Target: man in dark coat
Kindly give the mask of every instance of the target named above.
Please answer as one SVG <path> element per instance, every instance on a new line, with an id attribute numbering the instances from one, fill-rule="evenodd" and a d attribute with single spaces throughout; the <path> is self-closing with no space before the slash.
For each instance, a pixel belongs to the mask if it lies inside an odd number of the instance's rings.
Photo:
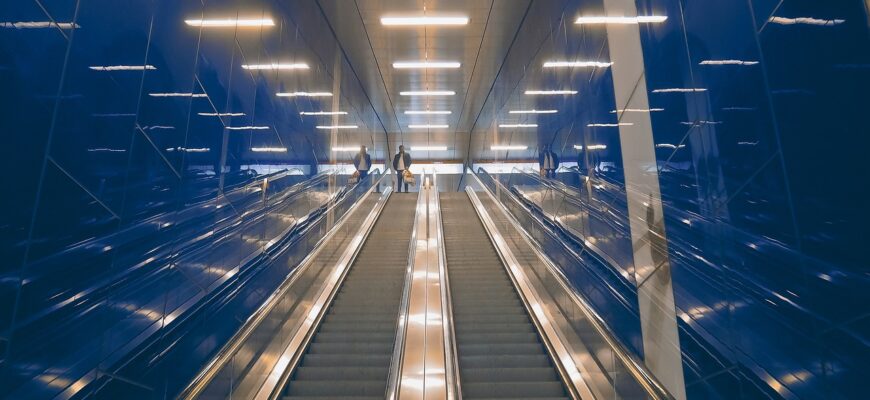
<path id="1" fill-rule="evenodd" d="M 539 164 L 540 168 L 544 171 L 547 178 L 555 178 L 555 172 L 559 165 L 559 158 L 557 154 L 550 149 L 552 148 L 548 145 L 546 145 L 539 154 Z"/>
<path id="2" fill-rule="evenodd" d="M 361 146 L 359 153 L 356 154 L 353 161 L 356 169 L 358 173 L 360 182 L 367 176 L 371 167 L 371 158 L 369 154 L 367 154 L 365 146 Z"/>
<path id="3" fill-rule="evenodd" d="M 404 172 L 410 168 L 412 160 L 409 154 L 405 152 L 404 145 L 399 145 L 399 152 L 394 157 L 392 165 L 397 177 L 397 191 L 402 193 L 402 185 L 404 185 L 404 191 L 408 193 L 408 184 L 404 180 Z"/>

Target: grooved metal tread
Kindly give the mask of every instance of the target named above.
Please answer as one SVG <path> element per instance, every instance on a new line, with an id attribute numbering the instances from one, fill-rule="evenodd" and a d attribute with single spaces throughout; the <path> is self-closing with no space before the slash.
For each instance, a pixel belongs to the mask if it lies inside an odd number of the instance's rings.
<path id="1" fill-rule="evenodd" d="M 396 334 L 397 318 L 408 260 L 409 245 L 415 215 L 416 195 L 393 193 L 335 297 L 299 365 L 284 390 L 284 400 L 319 399 L 381 399 L 385 397 L 389 368 Z"/>
<path id="2" fill-rule="evenodd" d="M 444 238 L 458 352 L 462 395 L 468 399 L 511 398 L 568 399 L 567 392 L 520 299 L 465 192 L 440 193 Z"/>

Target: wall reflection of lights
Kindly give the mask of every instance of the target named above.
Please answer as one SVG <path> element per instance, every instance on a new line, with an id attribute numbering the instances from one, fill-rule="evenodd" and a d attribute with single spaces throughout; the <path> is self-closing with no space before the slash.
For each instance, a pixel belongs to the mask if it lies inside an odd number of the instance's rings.
<path id="1" fill-rule="evenodd" d="M 731 65 L 742 66 L 753 66 L 759 64 L 759 61 L 752 61 L 736 60 L 730 59 L 728 60 L 705 60 L 700 62 L 699 65 L 714 66 L 727 66 Z"/>
<path id="2" fill-rule="evenodd" d="M 611 110 L 610 112 L 611 114 L 622 113 L 643 113 L 658 112 L 662 112 L 666 110 L 662 108 L 637 109 L 633 108 L 624 108 L 626 109 L 616 110 Z"/>
<path id="3" fill-rule="evenodd" d="M 667 20 L 667 16 L 656 16 L 652 15 L 650 16 L 639 16 L 635 17 L 617 16 L 583 16 L 579 17 L 575 20 L 575 24 L 626 24 L 633 25 L 649 23 L 660 23 Z"/>
<path id="4" fill-rule="evenodd" d="M 307 92 L 299 91 L 297 92 L 280 92 L 276 94 L 279 97 L 330 97 L 334 95 L 329 92 Z"/>
<path id="5" fill-rule="evenodd" d="M 335 129 L 355 129 L 359 127 L 356 125 L 319 125 L 315 127 L 317 128 L 316 129 L 326 130 Z"/>
<path id="6" fill-rule="evenodd" d="M 173 148 L 167 148 L 166 151 L 171 152 L 177 152 L 198 153 L 202 153 L 209 152 L 211 148 L 191 148 L 179 147 L 175 147 Z"/>
<path id="7" fill-rule="evenodd" d="M 449 127 L 447 124 L 412 124 L 407 126 L 409 127 L 407 128 L 414 129 L 445 129 Z"/>
<path id="8" fill-rule="evenodd" d="M 579 92 L 575 90 L 526 90 L 525 93 L 527 95 L 573 95 Z"/>
<path id="9" fill-rule="evenodd" d="M 447 151 L 449 147 L 445 146 L 411 146 L 410 149 L 412 151 Z"/>
<path id="10" fill-rule="evenodd" d="M 705 88 L 666 88 L 662 89 L 656 89 L 651 92 L 655 93 L 694 93 L 705 92 L 708 90 Z"/>
<path id="11" fill-rule="evenodd" d="M 110 66 L 89 66 L 89 69 L 97 71 L 136 71 L 153 70 L 158 69 L 152 65 L 112 65 Z"/>
<path id="12" fill-rule="evenodd" d="M 679 123 L 682 125 L 690 126 L 711 125 L 719 125 L 723 123 L 722 121 L 714 121 L 703 120 L 699 121 L 683 121 Z"/>
<path id="13" fill-rule="evenodd" d="M 469 22 L 469 18 L 464 16 L 438 16 L 431 15 L 427 16 L 405 16 L 383 17 L 380 20 L 382 25 L 387 26 L 418 26 L 435 25 L 446 26 L 467 25 Z"/>
<path id="14" fill-rule="evenodd" d="M 501 128 L 534 128 L 538 127 L 538 124 L 499 124 L 498 127 Z"/>
<path id="15" fill-rule="evenodd" d="M 300 115 L 307 116 L 321 116 L 342 115 L 347 115 L 348 113 L 344 111 L 326 111 L 308 112 L 302 111 L 304 112 L 300 112 Z"/>
<path id="16" fill-rule="evenodd" d="M 246 70 L 288 70 L 309 69 L 308 65 L 304 63 L 272 63 L 268 64 L 245 64 L 240 67 Z"/>
<path id="17" fill-rule="evenodd" d="M 583 61 L 548 61 L 543 64 L 543 68 L 569 68 L 567 67 L 576 68 L 606 68 L 612 66 L 612 62 Z"/>
<path id="18" fill-rule="evenodd" d="M 559 111 L 553 109 L 547 110 L 539 110 L 534 109 L 530 110 L 513 110 L 509 111 L 509 114 L 553 114 L 558 112 Z"/>
<path id="19" fill-rule="evenodd" d="M 243 113 L 211 113 L 199 112 L 201 113 L 197 113 L 197 115 L 207 117 L 233 117 L 244 116 L 247 114 Z"/>
<path id="20" fill-rule="evenodd" d="M 126 150 L 124 149 L 101 148 L 100 148 L 90 148 L 86 150 L 89 152 L 100 152 L 115 153 L 119 153 L 126 152 Z"/>
<path id="21" fill-rule="evenodd" d="M 283 147 L 252 147 L 250 150 L 253 152 L 259 152 L 280 153 L 285 153 L 289 150 L 288 149 Z"/>
<path id="22" fill-rule="evenodd" d="M 357 152 L 360 150 L 360 146 L 336 146 L 331 148 L 333 152 Z"/>
<path id="23" fill-rule="evenodd" d="M 588 151 L 589 150 L 603 150 L 607 148 L 607 146 L 602 144 L 594 144 L 586 147 Z M 573 148 L 577 150 L 583 150 L 585 146 L 579 145 L 574 145 Z"/>
<path id="24" fill-rule="evenodd" d="M 631 123 L 591 123 L 586 125 L 588 126 L 586 127 L 617 127 L 628 126 L 632 126 L 635 124 Z"/>
<path id="25" fill-rule="evenodd" d="M 684 145 L 676 145 L 668 143 L 663 143 L 659 144 L 656 144 L 655 147 L 658 148 L 678 149 L 681 149 L 687 147 Z"/>
<path id="26" fill-rule="evenodd" d="M 529 146 L 521 145 L 494 145 L 490 147 L 492 151 L 497 151 L 518 150 L 527 150 Z"/>
<path id="27" fill-rule="evenodd" d="M 20 22 L 0 22 L 0 28 L 17 29 L 39 29 L 56 28 L 64 30 L 78 29 L 81 26 L 76 23 L 66 22 L 40 21 L 24 21 Z"/>
<path id="28" fill-rule="evenodd" d="M 177 92 L 170 92 L 168 93 L 149 93 L 148 95 L 151 97 L 179 97 L 200 98 L 204 98 L 208 95 L 204 93 L 199 93 Z"/>
<path id="29" fill-rule="evenodd" d="M 446 110 L 408 110 L 403 113 L 409 115 L 448 115 L 452 114 L 452 111 Z"/>
<path id="30" fill-rule="evenodd" d="M 272 128 L 268 126 L 236 126 L 238 127 L 231 126 L 227 126 L 229 127 L 225 127 L 225 129 L 230 130 L 268 130 Z"/>
<path id="31" fill-rule="evenodd" d="M 223 27 L 270 27 L 275 25 L 274 20 L 267 18 L 260 19 L 189 19 L 184 21 L 188 26 L 203 27 L 212 27 L 216 28 Z"/>
<path id="32" fill-rule="evenodd" d="M 831 26 L 840 25 L 846 21 L 843 19 L 821 19 L 809 17 L 788 18 L 775 16 L 769 18 L 770 23 L 782 25 L 797 25 L 802 24 L 802 25 L 825 26 Z"/>

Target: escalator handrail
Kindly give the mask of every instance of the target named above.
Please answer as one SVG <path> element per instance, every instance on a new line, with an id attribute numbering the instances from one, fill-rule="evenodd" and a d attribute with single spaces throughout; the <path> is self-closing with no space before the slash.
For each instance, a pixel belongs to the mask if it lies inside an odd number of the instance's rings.
<path id="1" fill-rule="evenodd" d="M 673 399 L 673 397 L 658 380 L 641 360 L 632 352 L 622 342 L 613 332 L 601 315 L 595 311 L 589 302 L 570 285 L 567 277 L 543 252 L 536 244 L 528 246 L 535 252 L 538 259 L 543 261 L 550 272 L 554 274 L 558 282 L 568 296 L 584 313 L 598 334 L 605 339 L 608 345 L 633 377 L 644 389 L 649 397 L 655 399 Z M 497 199 L 497 198 L 475 173 L 471 174 L 481 187 L 490 197 L 495 205 L 507 216 L 506 220 L 510 223 L 512 227 L 522 234 L 530 245 L 536 243 L 534 239 Z"/>
<path id="2" fill-rule="evenodd" d="M 298 279 L 305 266 L 310 264 L 319 253 L 318 249 L 336 233 L 343 224 L 362 204 L 362 198 L 371 193 L 367 193 L 348 209 L 341 218 L 319 242 L 314 251 L 307 255 L 282 283 L 246 321 L 232 337 L 180 393 L 176 398 L 191 400 L 197 398 L 232 359 L 254 332 L 259 325 L 265 320 L 271 310 L 277 306 L 284 294 Z M 381 185 L 385 179 L 391 179 L 391 174 L 387 173 L 382 175 L 366 192 L 370 192 Z M 323 212 L 326 213 L 339 206 L 341 202 L 334 202 Z M 286 381 L 285 377 L 282 382 L 274 386 L 279 389 Z M 270 392 L 273 398 L 277 391 L 273 388 Z M 287 369 L 292 371 L 295 367 L 291 364 Z M 322 307 L 321 314 L 325 312 L 327 307 Z M 307 348 L 307 342 L 299 348 Z M 365 241 L 365 240 L 360 241 L 360 248 Z M 283 375 L 289 377 L 289 373 L 285 372 Z M 388 188 L 384 194 L 389 195 Z M 312 329 L 316 329 L 316 322 Z"/>
<path id="3" fill-rule="evenodd" d="M 461 379 L 459 372 L 459 359 L 453 315 L 453 305 L 447 268 L 446 245 L 444 234 L 441 204 L 437 181 L 437 173 L 433 173 L 433 186 L 435 190 L 434 201 L 436 211 L 435 215 L 436 239 L 438 244 L 438 267 L 441 283 L 440 287 L 443 331 L 445 348 L 445 382 L 447 390 L 447 400 L 462 400 Z"/>

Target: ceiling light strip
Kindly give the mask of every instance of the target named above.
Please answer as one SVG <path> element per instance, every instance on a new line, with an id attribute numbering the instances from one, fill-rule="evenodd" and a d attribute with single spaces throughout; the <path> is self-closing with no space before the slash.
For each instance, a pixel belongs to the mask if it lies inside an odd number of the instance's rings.
<path id="1" fill-rule="evenodd" d="M 274 26 L 275 24 L 273 20 L 269 18 L 265 18 L 261 19 L 189 19 L 184 21 L 188 26 L 205 27 L 263 27 Z"/>
<path id="2" fill-rule="evenodd" d="M 381 24 L 385 26 L 410 26 L 445 25 L 449 26 L 466 25 L 469 23 L 469 18 L 464 16 L 397 16 L 393 17 L 381 17 Z"/>

